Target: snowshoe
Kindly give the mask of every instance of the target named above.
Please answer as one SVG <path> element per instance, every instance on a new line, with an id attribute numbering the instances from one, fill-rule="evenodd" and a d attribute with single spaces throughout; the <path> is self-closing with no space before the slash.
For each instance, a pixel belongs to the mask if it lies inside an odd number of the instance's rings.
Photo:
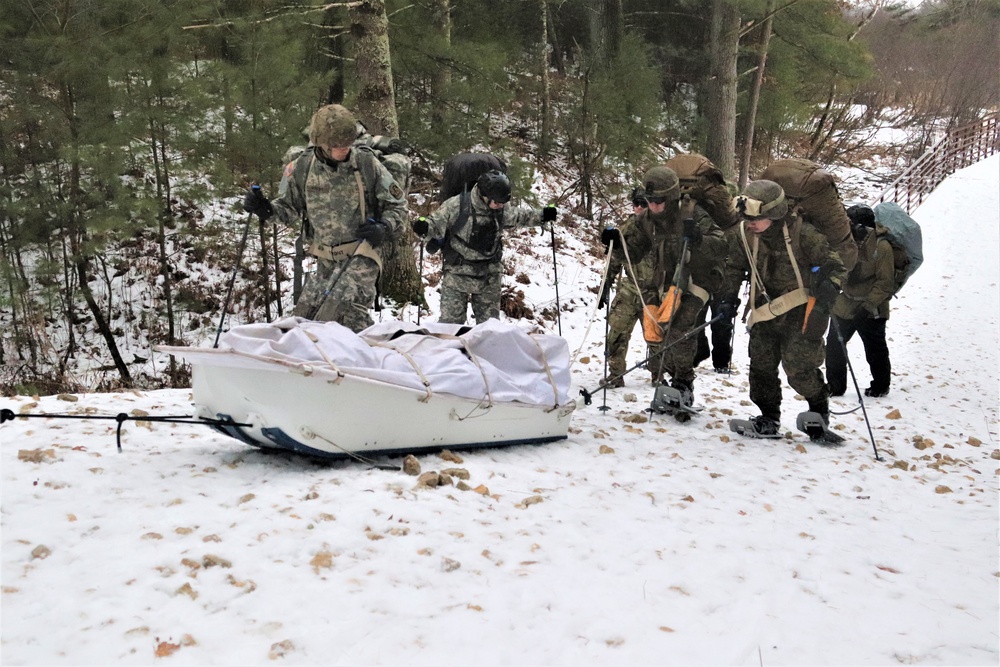
<path id="1" fill-rule="evenodd" d="M 883 389 L 878 389 L 871 386 L 864 390 L 864 395 L 868 397 L 877 398 L 887 396 L 889 392 L 889 388 Z"/>
<path id="2" fill-rule="evenodd" d="M 813 442 L 820 444 L 835 445 L 843 443 L 845 438 L 835 433 L 829 429 L 825 419 L 818 412 L 807 411 L 799 414 L 797 418 L 796 425 L 799 430 L 807 434 Z"/>
<path id="3" fill-rule="evenodd" d="M 652 401 L 650 405 L 650 410 L 659 413 L 672 415 L 680 422 L 688 422 L 694 414 L 698 414 L 703 408 L 693 406 L 693 395 L 690 389 L 662 385 L 657 387 Z"/>
<path id="4" fill-rule="evenodd" d="M 777 439 L 783 437 L 779 430 L 779 424 L 775 421 L 761 415 L 749 420 L 737 419 L 729 420 L 730 430 L 741 435 L 752 438 L 765 439 Z"/>

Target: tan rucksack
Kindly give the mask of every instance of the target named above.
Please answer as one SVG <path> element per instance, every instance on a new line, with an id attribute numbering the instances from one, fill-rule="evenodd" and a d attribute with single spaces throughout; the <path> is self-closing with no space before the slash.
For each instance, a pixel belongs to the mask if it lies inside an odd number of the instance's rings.
<path id="1" fill-rule="evenodd" d="M 727 188 L 723 174 L 711 161 L 698 153 L 677 155 L 664 164 L 677 174 L 682 195 L 689 194 L 709 215 L 721 229 L 726 230 L 737 224 L 741 218 L 735 208 L 732 195 Z"/>
<path id="2" fill-rule="evenodd" d="M 826 236 L 833 250 L 838 253 L 846 269 L 850 271 L 857 262 L 858 249 L 851 233 L 850 221 L 836 186 L 834 176 L 819 164 L 803 158 L 793 158 L 774 161 L 759 178 L 777 182 L 783 189 L 790 205 L 797 206 L 803 218 Z"/>

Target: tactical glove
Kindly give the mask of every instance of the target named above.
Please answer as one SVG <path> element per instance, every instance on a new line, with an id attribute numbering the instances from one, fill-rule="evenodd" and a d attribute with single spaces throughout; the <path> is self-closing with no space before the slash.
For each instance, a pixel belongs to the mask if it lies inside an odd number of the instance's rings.
<path id="1" fill-rule="evenodd" d="M 601 293 L 598 304 L 598 308 L 604 308 L 609 302 L 611 286 L 610 282 L 608 282 Z"/>
<path id="2" fill-rule="evenodd" d="M 423 237 L 429 232 L 429 225 L 425 216 L 421 216 L 412 221 L 411 227 L 416 235 Z"/>
<path id="3" fill-rule="evenodd" d="M 715 312 L 717 316 L 721 316 L 722 320 L 731 322 L 735 320 L 738 308 L 741 302 L 737 297 L 733 296 L 721 298 L 716 306 Z"/>
<path id="4" fill-rule="evenodd" d="M 601 234 L 601 241 L 605 248 L 606 253 L 611 242 L 612 243 L 613 241 L 616 247 L 620 247 L 621 243 L 621 235 L 619 229 L 612 227 L 606 227 Z"/>
<path id="5" fill-rule="evenodd" d="M 557 217 L 557 210 L 556 206 L 551 204 L 542 208 L 541 218 L 543 222 L 552 222 L 556 221 Z"/>
<path id="6" fill-rule="evenodd" d="M 426 250 L 429 254 L 435 254 L 441 250 L 445 245 L 445 240 L 442 238 L 436 238 L 432 237 L 432 238 L 428 240 L 425 246 Z"/>
<path id="7" fill-rule="evenodd" d="M 840 293 L 840 287 L 828 279 L 824 279 L 818 284 L 814 290 L 814 295 L 818 304 L 828 308 L 832 306 L 837 297 Z"/>
<path id="8" fill-rule="evenodd" d="M 683 223 L 683 236 L 687 239 L 689 246 L 697 246 L 702 240 L 703 235 L 701 230 L 697 223 L 694 219 L 685 219 Z"/>
<path id="9" fill-rule="evenodd" d="M 247 192 L 244 198 L 243 205 L 244 211 L 258 216 L 261 221 L 265 221 L 273 215 L 273 208 L 271 204 L 263 194 L 259 185 L 253 185 Z"/>
<path id="10" fill-rule="evenodd" d="M 358 238 L 367 241 L 373 248 L 377 248 L 385 242 L 390 236 L 390 230 L 387 224 L 376 220 L 370 219 L 360 226 L 357 231 Z"/>

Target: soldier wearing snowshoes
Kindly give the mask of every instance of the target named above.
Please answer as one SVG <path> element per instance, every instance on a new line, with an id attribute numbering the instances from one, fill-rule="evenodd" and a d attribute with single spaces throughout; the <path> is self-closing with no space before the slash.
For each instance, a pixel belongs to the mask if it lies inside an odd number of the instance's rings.
<path id="1" fill-rule="evenodd" d="M 357 332 L 373 324 L 369 311 L 375 300 L 381 265 L 380 247 L 387 243 L 406 218 L 406 203 L 402 189 L 368 148 L 354 145 L 358 132 L 354 115 L 340 104 L 323 106 L 313 115 L 309 128 L 310 147 L 286 166 L 286 186 L 277 199 L 269 201 L 256 186 L 244 198 L 244 209 L 265 220 L 273 216 L 290 227 L 302 223 L 306 253 L 316 258 L 316 270 L 308 279 L 293 311 L 293 315 L 321 321 L 335 321 Z"/>
<path id="2" fill-rule="evenodd" d="M 824 339 L 830 311 L 846 277 L 844 265 L 823 234 L 801 220 L 789 207 L 781 187 L 773 181 L 759 180 L 748 184 L 736 203 L 744 221 L 728 233 L 730 245 L 725 285 L 719 305 L 735 314 L 738 292 L 743 282 L 749 279 L 749 372 L 750 398 L 762 413 L 750 422 L 732 420 L 733 430 L 757 437 L 777 437 L 780 424 L 782 395 L 778 367 L 782 365 L 792 388 L 808 401 L 810 414 L 822 421 L 821 426 L 810 422 L 810 436 L 817 439 L 821 436 L 831 441 L 839 437 L 828 430 L 829 412 L 829 391 L 820 368 L 824 361 Z"/>
<path id="3" fill-rule="evenodd" d="M 843 396 L 847 387 L 847 370 L 844 346 L 857 332 L 863 343 L 866 357 L 872 376 L 871 384 L 864 392 L 866 396 L 881 397 L 888 393 L 891 380 L 891 366 L 885 334 L 890 309 L 889 302 L 896 288 L 894 273 L 893 249 L 890 242 L 876 233 L 876 222 L 874 210 L 863 204 L 850 207 L 847 212 L 852 222 L 852 233 L 859 249 L 858 261 L 847 277 L 842 293 L 837 297 L 832 310 L 835 326 L 831 326 L 826 347 L 826 370 L 831 396 Z"/>
<path id="4" fill-rule="evenodd" d="M 727 248 L 723 232 L 708 215 L 696 207 L 693 198 L 681 198 L 678 178 L 673 170 L 665 166 L 657 166 L 649 170 L 642 180 L 648 208 L 636 215 L 630 229 L 623 234 L 616 261 L 630 264 L 643 305 L 643 328 L 650 355 L 649 369 L 654 384 L 661 385 L 665 373 L 670 377 L 671 398 L 664 403 L 680 422 L 690 419 L 694 393 L 694 359 L 697 343 L 694 337 L 684 337 L 694 327 L 712 293 L 721 286 Z"/>
<path id="5" fill-rule="evenodd" d="M 506 229 L 555 222 L 557 209 L 552 205 L 539 209 L 532 209 L 526 206 L 508 206 L 511 196 L 511 183 L 506 174 L 498 170 L 490 170 L 480 176 L 471 191 L 449 198 L 431 215 L 415 219 L 411 226 L 418 236 L 431 236 L 426 248 L 431 252 L 443 251 L 440 311 L 439 322 L 465 324 L 470 299 L 477 325 L 491 318 L 499 318 L 499 310 L 503 270 L 502 261 L 502 232 Z"/>
<path id="6" fill-rule="evenodd" d="M 630 198 L 633 213 L 619 228 L 609 227 L 604 230 L 601 237 L 607 253 L 612 248 L 608 277 L 598 301 L 598 309 L 607 306 L 611 290 L 625 267 L 625 276 L 620 280 L 608 313 L 608 337 L 606 347 L 608 370 L 610 377 L 607 386 L 613 388 L 623 387 L 628 347 L 636 324 L 642 318 L 642 300 L 636 287 L 636 280 L 630 268 L 624 264 L 624 254 L 620 246 L 623 238 L 633 238 L 636 233 L 636 219 L 645 212 L 648 206 L 643 189 L 637 186 L 632 192 Z"/>

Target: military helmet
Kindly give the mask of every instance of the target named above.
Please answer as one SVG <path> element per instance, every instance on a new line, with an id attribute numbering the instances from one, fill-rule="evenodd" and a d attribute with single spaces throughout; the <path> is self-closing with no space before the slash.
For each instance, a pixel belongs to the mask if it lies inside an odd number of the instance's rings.
<path id="1" fill-rule="evenodd" d="M 491 200 L 498 203 L 505 203 L 509 201 L 511 197 L 511 184 L 509 179 L 506 174 L 498 170 L 494 169 L 486 172 L 479 176 L 477 181 L 477 185 L 480 195 L 487 199 Z"/>
<path id="2" fill-rule="evenodd" d="M 309 125 L 309 140 L 314 145 L 322 147 L 330 146 L 344 148 L 351 146 L 358 137 L 357 121 L 351 112 L 341 105 L 331 104 L 322 107 L 315 112 Z"/>
<path id="3" fill-rule="evenodd" d="M 680 195 L 679 180 L 676 173 L 668 167 L 662 165 L 654 167 L 647 171 L 643 179 L 646 200 L 655 203 L 662 203 L 668 200 L 678 200 Z"/>
<path id="4" fill-rule="evenodd" d="M 876 220 L 874 210 L 865 203 L 850 205 L 846 210 L 846 212 L 852 223 L 871 228 L 875 228 Z"/>
<path id="5" fill-rule="evenodd" d="M 642 186 L 636 186 L 631 192 L 630 198 L 631 202 L 634 207 L 640 207 L 644 208 L 648 207 L 648 203 L 646 199 L 646 195 Z"/>
<path id="6" fill-rule="evenodd" d="M 737 197 L 735 203 L 743 219 L 748 220 L 768 219 L 779 220 L 785 217 L 788 212 L 788 207 L 782 187 L 772 180 L 757 180 L 749 182 L 744 189 L 743 194 Z"/>

